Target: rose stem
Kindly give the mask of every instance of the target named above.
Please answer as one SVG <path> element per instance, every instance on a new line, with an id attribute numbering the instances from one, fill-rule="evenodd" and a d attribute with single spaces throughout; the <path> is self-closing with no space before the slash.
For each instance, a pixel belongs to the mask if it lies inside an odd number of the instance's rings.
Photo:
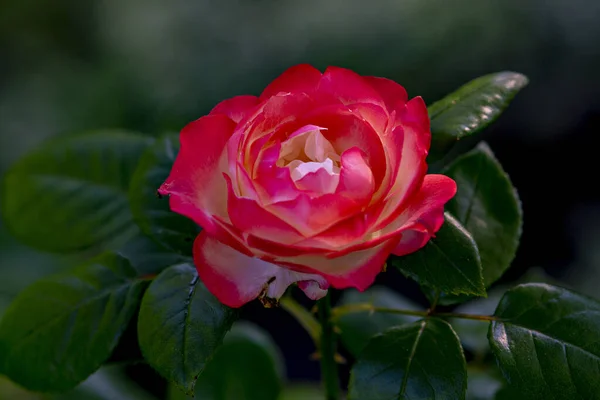
<path id="1" fill-rule="evenodd" d="M 338 400 L 339 396 L 339 382 L 337 365 L 335 360 L 336 348 L 336 335 L 334 331 L 334 326 L 331 320 L 331 310 L 330 295 L 329 293 L 318 302 L 318 315 L 322 328 L 320 350 L 321 376 L 325 388 L 327 400 Z"/>

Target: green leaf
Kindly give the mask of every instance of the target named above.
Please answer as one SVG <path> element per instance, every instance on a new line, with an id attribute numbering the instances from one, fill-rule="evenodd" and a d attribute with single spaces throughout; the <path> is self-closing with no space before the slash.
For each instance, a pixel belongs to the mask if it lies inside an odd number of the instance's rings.
<path id="1" fill-rule="evenodd" d="M 516 253 L 522 230 L 522 214 L 521 205 L 518 195 L 509 178 L 500 165 L 489 148 L 485 143 L 481 143 L 478 147 L 454 161 L 447 169 L 445 173 L 456 181 L 458 188 L 457 194 L 446 206 L 446 210 L 453 214 L 456 218 L 471 234 L 477 245 L 481 259 L 485 286 L 488 287 L 500 277 L 509 267 Z M 440 304 L 449 304 L 459 301 L 465 301 L 465 297 L 456 299 L 449 296 L 441 299 Z"/>
<path id="2" fill-rule="evenodd" d="M 465 399 L 467 380 L 466 363 L 458 338 L 448 323 L 436 318 L 429 318 L 406 325 L 389 329 L 383 333 L 372 338 L 359 357 L 351 372 L 349 391 L 349 400 L 428 399 Z"/>
<path id="3" fill-rule="evenodd" d="M 133 177 L 129 192 L 129 197 L 134 218 L 143 232 L 171 250 L 187 255 L 191 255 L 193 241 L 199 232 L 201 228 L 191 220 L 170 210 L 168 198 L 159 198 L 156 191 L 168 177 L 179 148 L 178 134 L 168 134 L 157 140 L 143 155 Z"/>
<path id="4" fill-rule="evenodd" d="M 511 388 L 520 393 L 523 399 L 561 399 L 570 400 L 583 399 L 587 400 L 600 399 L 600 303 L 596 300 L 562 288 L 543 284 L 522 284 L 506 292 L 494 314 L 501 320 L 492 322 L 489 333 L 490 345 Z"/>
<path id="5" fill-rule="evenodd" d="M 222 342 L 223 338 L 237 317 L 237 311 L 220 303 L 199 280 L 196 270 L 191 264 L 179 264 L 164 270 L 152 283 L 143 298 L 138 322 L 139 343 L 143 354 L 148 363 L 167 379 L 175 384 L 188 394 L 192 393 L 197 378 Z"/>
<path id="6" fill-rule="evenodd" d="M 259 328 L 249 323 L 241 322 L 235 324 L 225 338 L 224 342 L 199 378 L 196 387 L 195 394 L 196 398 L 206 400 L 277 400 L 282 389 L 283 361 L 278 349 L 268 334 Z"/>
<path id="7" fill-rule="evenodd" d="M 496 120 L 518 92 L 527 85 L 528 80 L 524 75 L 513 72 L 501 72 L 480 77 L 468 83 L 449 95 L 429 106 L 428 110 L 431 121 L 432 142 L 429 160 L 439 159 L 448 152 L 455 143 L 465 137 L 475 134 Z"/>
<path id="8" fill-rule="evenodd" d="M 445 221 L 442 227 L 436 234 L 435 238 L 431 239 L 424 248 L 414 253 L 400 257 L 392 256 L 391 260 L 392 264 L 408 277 L 412 278 L 421 284 L 449 293 L 458 294 L 470 294 L 480 296 L 486 296 L 485 287 L 483 281 L 481 264 L 478 250 L 474 240 L 461 224 L 449 213 L 445 213 Z"/>
<path id="9" fill-rule="evenodd" d="M 489 323 L 484 321 L 456 318 L 450 322 L 458 335 L 464 347 L 473 352 L 479 355 L 484 355 L 490 351 L 487 335 L 489 328 Z M 454 309 L 453 312 L 466 314 L 485 315 L 492 315 L 505 291 L 505 288 L 495 288 L 488 292 L 488 297 L 475 299 Z"/>
<path id="10" fill-rule="evenodd" d="M 84 380 L 95 371 L 108 359 L 138 306 L 147 283 L 136 278 L 136 273 L 127 260 L 117 255 L 107 254 L 69 273 L 46 278 L 32 285 L 19 294 L 7 311 L 0 324 L 0 371 L 19 384 L 31 390 L 48 392 L 69 390 Z"/>
<path id="11" fill-rule="evenodd" d="M 88 250 L 97 251 L 108 248 L 130 237 L 136 229 L 128 204 L 127 193 L 131 177 L 144 150 L 153 139 L 137 134 L 120 131 L 100 131 L 81 135 L 59 138 L 48 142 L 43 146 L 27 155 L 10 168 L 5 177 L 1 191 L 2 213 L 7 227 L 18 239 L 31 246 L 49 252 L 72 252 Z"/>
<path id="12" fill-rule="evenodd" d="M 341 331 L 340 336 L 344 345 L 355 357 L 359 355 L 371 337 L 384 331 L 389 328 L 416 321 L 419 317 L 388 313 L 379 313 L 366 310 L 361 312 L 354 312 L 342 315 L 336 319 L 336 325 Z M 377 307 L 412 310 L 419 310 L 418 306 L 408 299 L 385 287 L 373 287 L 364 292 L 360 292 L 356 290 L 345 290 L 334 311 L 334 317 L 337 310 L 367 304 Z"/>
<path id="13" fill-rule="evenodd" d="M 174 265 L 192 261 L 190 257 L 183 256 L 172 251 L 161 245 L 154 240 L 138 232 L 132 239 L 119 249 L 118 253 L 129 260 L 134 268 L 137 270 L 140 275 L 153 275 L 159 273 L 168 267 Z"/>

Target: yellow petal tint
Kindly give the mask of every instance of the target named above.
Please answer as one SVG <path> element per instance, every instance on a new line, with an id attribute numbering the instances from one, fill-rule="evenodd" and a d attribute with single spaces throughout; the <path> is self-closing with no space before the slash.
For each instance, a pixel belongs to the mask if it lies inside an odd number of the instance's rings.
<path id="1" fill-rule="evenodd" d="M 334 193 L 338 185 L 340 170 L 340 162 L 341 158 L 332 145 L 323 135 L 320 131 L 327 129 L 313 125 L 306 125 L 291 134 L 288 139 L 281 145 L 280 157 L 277 162 L 278 167 L 289 167 L 292 179 L 300 189 L 306 189 L 302 183 L 310 178 L 311 181 L 318 180 L 318 184 L 314 185 L 314 181 L 310 186 L 312 189 L 317 188 L 320 193 Z M 308 174 L 312 174 L 312 176 L 307 177 Z"/>

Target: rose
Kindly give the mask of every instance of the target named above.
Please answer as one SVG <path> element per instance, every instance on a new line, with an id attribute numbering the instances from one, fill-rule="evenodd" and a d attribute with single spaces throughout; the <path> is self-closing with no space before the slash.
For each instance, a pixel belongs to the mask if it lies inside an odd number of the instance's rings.
<path id="1" fill-rule="evenodd" d="M 456 192 L 455 182 L 446 176 L 427 174 L 426 158 L 430 144 L 429 119 L 424 101 L 418 96 L 409 101 L 403 87 L 388 79 L 360 76 L 346 69 L 331 67 L 322 73 L 308 65 L 298 65 L 287 70 L 267 87 L 260 96 L 238 96 L 219 103 L 209 114 L 187 125 L 180 133 L 181 147 L 169 177 L 158 192 L 170 195 L 170 209 L 192 219 L 204 228 L 194 242 L 194 260 L 200 277 L 209 290 L 225 305 L 238 307 L 258 297 L 266 304 L 279 298 L 294 281 L 312 300 L 325 296 L 328 287 L 365 289 L 371 285 L 391 253 L 401 256 L 421 249 L 443 224 L 443 206 Z"/>

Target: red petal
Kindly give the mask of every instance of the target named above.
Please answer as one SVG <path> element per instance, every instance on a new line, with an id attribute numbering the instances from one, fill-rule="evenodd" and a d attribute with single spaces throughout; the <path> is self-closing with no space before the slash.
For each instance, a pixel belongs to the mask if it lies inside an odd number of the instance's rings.
<path id="1" fill-rule="evenodd" d="M 343 250 L 343 253 L 366 247 L 372 246 L 390 238 L 403 234 L 411 230 L 422 231 L 427 232 L 428 238 L 439 230 L 443 222 L 444 205 L 456 194 L 456 184 L 449 176 L 430 174 L 426 176 L 420 189 L 410 200 L 409 204 L 399 212 L 397 217 L 383 228 L 368 235 L 362 243 Z M 411 237 L 407 236 L 402 241 L 400 245 L 407 242 Z M 425 244 L 426 240 L 421 244 Z"/>
<path id="2" fill-rule="evenodd" d="M 260 155 L 255 165 L 256 170 L 255 181 L 255 185 L 261 197 L 262 202 L 265 206 L 274 203 L 288 201 L 296 199 L 300 193 L 291 177 L 290 169 L 286 167 L 280 167 L 276 165 L 281 149 L 281 145 L 277 142 L 276 144 L 264 150 Z"/>
<path id="3" fill-rule="evenodd" d="M 295 268 L 302 268 L 308 271 L 311 270 L 324 276 L 331 285 L 340 289 L 351 287 L 357 288 L 362 291 L 369 287 L 374 281 L 376 276 L 382 271 L 385 262 L 391 251 L 399 241 L 399 238 L 393 238 L 374 247 L 358 251 L 338 257 L 330 258 L 320 255 L 303 255 L 295 257 L 285 258 L 275 258 L 275 262 Z"/>
<path id="4" fill-rule="evenodd" d="M 215 115 L 222 114 L 227 116 L 236 123 L 238 123 L 250 113 L 253 111 L 254 107 L 258 105 L 259 102 L 257 96 L 243 95 L 241 96 L 237 96 L 223 101 L 216 105 L 211 111 L 209 115 Z"/>
<path id="5" fill-rule="evenodd" d="M 203 117 L 187 125 L 180 134 L 181 147 L 168 178 L 158 190 L 161 195 L 170 195 L 170 202 L 172 210 L 193 219 L 205 229 L 210 230 L 213 225 L 211 216 L 216 215 L 227 221 L 227 210 L 226 206 L 227 186 L 222 174 L 227 168 L 227 157 L 224 150 L 227 142 L 231 135 L 235 126 L 234 122 L 224 115 L 213 115 Z"/>
<path id="6" fill-rule="evenodd" d="M 399 165 L 396 173 L 392 175 L 391 186 L 387 192 L 379 228 L 386 226 L 389 222 L 397 217 L 398 213 L 402 211 L 402 206 L 420 186 L 423 178 L 427 171 L 426 159 L 430 143 L 431 136 L 428 125 L 428 119 L 426 107 L 421 98 L 415 98 L 407 103 L 405 112 L 399 116 L 399 124 L 391 133 L 397 137 L 402 134 L 403 139 Z M 389 154 L 394 155 L 390 150 Z"/>
<path id="7" fill-rule="evenodd" d="M 311 236 L 323 231 L 336 223 L 357 213 L 363 206 L 354 200 L 335 194 L 327 194 L 313 198 L 308 194 L 301 191 L 296 199 L 272 204 L 267 207 L 271 212 L 294 227 L 306 237 Z"/>
<path id="8" fill-rule="evenodd" d="M 257 258 L 249 257 L 210 237 L 203 231 L 198 236 L 194 244 L 194 259 L 200 278 L 210 292 L 226 305 L 237 308 L 261 295 L 271 298 L 277 299 L 282 296 L 289 285 L 296 282 L 301 282 L 300 286 L 310 298 L 317 299 L 325 295 L 328 284 L 326 280 L 317 274 L 305 274 L 289 270 L 261 260 Z"/>
<path id="9" fill-rule="evenodd" d="M 379 105 L 370 103 L 357 103 L 346 106 L 355 114 L 359 115 L 372 126 L 375 131 L 381 135 L 385 135 L 388 130 L 388 127 L 391 128 L 390 115 L 384 108 Z"/>
<path id="10" fill-rule="evenodd" d="M 277 198 L 278 201 L 263 203 L 271 212 L 294 227 L 305 236 L 309 237 L 320 233 L 364 210 L 370 202 L 374 188 L 374 180 L 372 172 L 364 160 L 362 151 L 355 147 L 345 151 L 342 155 L 342 166 L 340 172 L 339 183 L 335 193 L 319 195 L 315 197 L 313 193 L 303 192 L 295 188 L 294 183 L 289 176 L 289 169 L 276 167 L 268 169 L 256 176 L 259 185 L 267 190 L 272 199 Z M 309 239 L 308 242 L 297 246 L 318 246 L 320 242 L 313 243 Z M 279 179 L 274 179 L 274 174 L 278 174 Z"/>
<path id="11" fill-rule="evenodd" d="M 397 114 L 398 118 L 401 122 L 401 124 L 415 124 L 418 130 L 423 133 L 420 136 L 421 141 L 421 146 L 428 150 L 430 146 L 431 135 L 430 132 L 430 121 L 426 105 L 423 99 L 419 96 L 412 99 L 407 103 L 403 113 L 401 112 Z"/>
<path id="12" fill-rule="evenodd" d="M 238 125 L 237 131 L 241 132 L 243 135 L 241 146 L 238 151 L 239 156 L 243 157 L 246 168 L 252 173 L 252 164 L 257 158 L 260 151 L 268 141 L 274 142 L 282 139 L 278 136 L 293 132 L 292 128 L 298 128 L 296 121 L 301 116 L 315 107 L 315 101 L 303 93 L 294 93 L 290 94 L 281 94 L 270 98 L 259 108 L 255 114 Z"/>
<path id="13" fill-rule="evenodd" d="M 403 211 L 395 221 L 383 229 L 381 234 L 385 236 L 390 235 L 391 232 L 402 232 L 402 237 L 400 242 L 394 250 L 394 254 L 399 255 L 403 255 L 411 253 L 423 247 L 427 242 L 441 227 L 444 221 L 444 205 L 455 195 L 457 190 L 455 181 L 448 177 L 443 175 L 431 175 L 426 175 L 422 186 L 419 191 L 411 201 L 410 205 Z"/>
<path id="14" fill-rule="evenodd" d="M 318 92 L 324 92 L 329 93 L 341 100 L 342 104 L 365 103 L 372 103 L 384 105 L 383 100 L 379 94 L 363 77 L 352 71 L 347 69 L 336 67 L 328 67 L 323 75 L 319 85 Z"/>
<path id="15" fill-rule="evenodd" d="M 374 177 L 372 172 L 365 160 L 365 155 L 363 151 L 357 147 L 352 147 L 342 153 L 341 158 L 341 164 L 339 184 L 336 193 L 343 196 L 354 200 L 366 206 L 369 202 L 374 191 Z"/>
<path id="16" fill-rule="evenodd" d="M 270 83 L 264 90 L 260 96 L 261 101 L 282 92 L 287 93 L 301 92 L 308 93 L 313 91 L 318 85 L 322 75 L 320 71 L 307 64 L 302 64 L 292 67 L 283 72 L 280 76 Z"/>
<path id="17" fill-rule="evenodd" d="M 402 232 L 400 241 L 394 249 L 392 253 L 398 256 L 403 256 L 414 252 L 424 247 L 431 237 L 432 236 L 428 230 L 423 227 L 415 226 L 414 228 L 406 231 Z M 443 209 L 441 215 L 441 219 L 443 222 Z"/>
<path id="18" fill-rule="evenodd" d="M 338 251 L 328 254 L 328 257 L 340 256 L 376 246 L 386 241 L 398 238 L 400 242 L 394 251 L 405 254 L 415 251 L 410 249 L 422 247 L 433 234 L 438 231 L 443 222 L 444 205 L 456 194 L 456 183 L 445 175 L 426 175 L 421 189 L 411 198 L 409 204 L 397 213 L 397 217 L 383 228 L 365 235 L 364 231 L 372 228 L 373 224 L 368 219 L 364 221 L 364 226 L 360 224 L 359 216 L 341 223 L 313 238 L 307 239 L 305 243 L 309 243 L 317 248 L 323 247 L 334 248 Z M 367 212 L 363 218 L 377 218 L 377 215 L 369 216 Z M 302 242 L 294 245 L 297 247 L 303 244 Z M 426 237 L 420 235 L 426 233 Z"/>
<path id="19" fill-rule="evenodd" d="M 383 99 L 387 108 L 390 113 L 403 107 L 408 100 L 408 96 L 406 90 L 399 84 L 389 79 L 369 76 L 364 78 L 379 94 Z"/>
<path id="20" fill-rule="evenodd" d="M 228 200 L 228 213 L 233 225 L 245 235 L 253 235 L 257 237 L 269 240 L 275 239 L 280 243 L 292 243 L 300 241 L 304 238 L 298 231 L 288 224 L 262 207 L 253 199 L 236 196 L 231 186 L 231 180 L 226 176 L 229 191 Z"/>

